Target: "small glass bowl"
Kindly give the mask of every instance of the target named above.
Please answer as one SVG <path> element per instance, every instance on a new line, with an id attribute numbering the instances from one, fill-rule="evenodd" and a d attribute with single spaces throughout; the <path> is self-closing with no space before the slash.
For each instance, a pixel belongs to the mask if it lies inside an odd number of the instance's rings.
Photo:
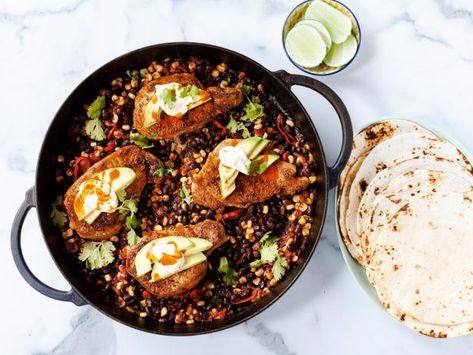
<path id="1" fill-rule="evenodd" d="M 334 0 L 321 0 L 342 12 L 349 17 L 353 24 L 352 31 L 353 36 L 357 39 L 357 49 L 355 54 L 351 60 L 345 65 L 337 67 L 331 67 L 322 62 L 321 64 L 315 67 L 309 68 L 301 66 L 295 62 L 293 60 L 288 53 L 286 48 L 285 41 L 287 34 L 299 21 L 304 19 L 305 11 L 313 0 L 308 0 L 296 6 L 289 14 L 284 24 L 282 35 L 283 48 L 290 61 L 301 70 L 309 74 L 321 76 L 334 74 L 346 68 L 354 59 L 358 53 L 361 42 L 361 30 L 357 19 L 351 10 L 346 5 Z"/>

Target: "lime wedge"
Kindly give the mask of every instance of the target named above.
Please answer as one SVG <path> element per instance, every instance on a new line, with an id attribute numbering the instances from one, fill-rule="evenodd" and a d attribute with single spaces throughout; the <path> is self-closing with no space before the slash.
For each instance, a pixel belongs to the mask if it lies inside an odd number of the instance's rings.
<path id="1" fill-rule="evenodd" d="M 318 31 L 312 27 L 304 25 L 300 25 L 292 28 L 287 35 L 285 41 L 287 51 L 290 57 L 299 65 L 305 67 L 314 67 L 321 64 L 327 52 L 326 45 Z"/>
<path id="2" fill-rule="evenodd" d="M 338 44 L 334 43 L 324 59 L 324 62 L 329 66 L 334 67 L 338 67 L 342 66 L 346 64 L 353 58 L 356 53 L 358 44 L 357 45 L 357 41 L 353 35 L 350 35 L 344 43 Z"/>
<path id="3" fill-rule="evenodd" d="M 296 26 L 301 25 L 306 25 L 315 28 L 319 33 L 325 43 L 325 44 L 327 48 L 327 52 L 331 47 L 332 41 L 330 35 L 328 31 L 323 25 L 323 24 L 318 21 L 314 20 L 300 20 L 296 25 Z"/>
<path id="4" fill-rule="evenodd" d="M 314 0 L 307 9 L 305 15 L 305 19 L 309 19 L 319 21 L 329 32 L 332 42 L 339 44 L 346 40 L 352 31 L 352 23 L 350 19 L 340 11 L 326 3 L 320 0 Z"/>

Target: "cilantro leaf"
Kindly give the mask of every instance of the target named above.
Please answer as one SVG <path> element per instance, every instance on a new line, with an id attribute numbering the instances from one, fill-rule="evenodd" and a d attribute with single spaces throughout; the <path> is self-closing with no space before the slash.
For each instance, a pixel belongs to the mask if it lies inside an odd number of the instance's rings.
<path id="1" fill-rule="evenodd" d="M 155 146 L 151 143 L 149 141 L 145 136 L 141 135 L 136 133 L 137 134 L 131 134 L 130 136 L 130 140 L 136 145 L 144 149 L 151 148 Z"/>
<path id="2" fill-rule="evenodd" d="M 100 119 L 101 113 L 105 106 L 105 96 L 98 96 L 87 109 L 87 115 L 89 119 L 85 124 L 85 131 L 88 136 L 92 139 L 98 141 L 103 141 L 106 137 L 102 123 Z"/>
<path id="3" fill-rule="evenodd" d="M 133 245 L 137 244 L 141 239 L 136 233 L 134 229 L 130 229 L 127 234 L 127 239 L 128 245 L 132 246 Z"/>
<path id="4" fill-rule="evenodd" d="M 147 73 L 148 73 L 147 69 L 141 69 L 139 73 L 140 73 L 140 77 L 142 78 L 146 77 Z"/>
<path id="5" fill-rule="evenodd" d="M 85 127 L 85 131 L 88 136 L 92 139 L 97 141 L 101 141 L 105 139 L 106 137 L 103 127 L 102 122 L 98 119 L 91 119 L 86 121 Z"/>
<path id="6" fill-rule="evenodd" d="M 258 268 L 265 264 L 273 263 L 272 267 L 272 271 L 274 278 L 278 281 L 283 277 L 286 271 L 286 267 L 288 266 L 287 260 L 279 252 L 278 248 L 279 238 L 276 236 L 272 235 L 272 231 L 265 234 L 259 241 L 261 259 L 254 260 L 250 265 L 252 267 Z"/>
<path id="7" fill-rule="evenodd" d="M 242 85 L 241 90 L 243 94 L 247 97 L 249 96 L 251 88 L 251 86 L 247 85 Z"/>
<path id="8" fill-rule="evenodd" d="M 236 279 L 238 275 L 238 273 L 233 268 L 229 267 L 228 261 L 226 257 L 222 256 L 224 257 L 220 257 L 218 270 L 222 275 L 223 273 L 223 279 L 225 283 L 229 286 L 236 284 Z"/>
<path id="9" fill-rule="evenodd" d="M 161 160 L 159 162 L 159 168 L 157 169 L 153 172 L 153 176 L 164 177 L 162 176 L 170 175 L 172 172 L 172 168 L 166 168 Z"/>
<path id="10" fill-rule="evenodd" d="M 248 101 L 250 102 L 246 104 L 244 108 L 245 114 L 239 119 L 243 121 L 248 121 L 252 122 L 259 118 L 264 117 L 265 115 L 264 111 L 264 107 L 260 104 L 254 101 Z"/>
<path id="11" fill-rule="evenodd" d="M 188 96 L 192 97 L 196 96 L 200 94 L 200 90 L 197 86 L 193 85 L 190 85 L 183 87 L 182 92 L 181 90 L 180 97 L 183 98 L 188 97 Z"/>
<path id="12" fill-rule="evenodd" d="M 263 263 L 266 263 L 273 262 L 276 258 L 278 254 L 278 245 L 275 243 L 270 243 L 272 244 L 265 245 L 260 249 L 261 259 Z"/>
<path id="13" fill-rule="evenodd" d="M 190 193 L 184 185 L 183 184 L 181 188 L 179 191 L 179 196 L 183 202 L 187 203 L 189 205 L 192 203 L 193 199 L 192 195 Z"/>
<path id="14" fill-rule="evenodd" d="M 244 138 L 248 138 L 250 135 L 250 134 L 247 128 L 244 124 L 243 122 L 239 122 L 234 119 L 233 116 L 230 116 L 230 120 L 227 125 L 226 127 L 229 129 L 232 134 L 234 134 L 241 131 Z"/>
<path id="15" fill-rule="evenodd" d="M 64 211 L 60 211 L 57 207 L 62 206 L 62 196 L 58 196 L 55 201 L 51 204 L 52 208 L 50 216 L 54 225 L 60 228 L 63 228 L 66 224 L 68 220 L 67 215 Z"/>
<path id="16" fill-rule="evenodd" d="M 135 230 L 137 228 L 140 226 L 140 219 L 135 215 L 138 210 L 138 198 L 133 198 L 125 200 L 121 200 L 119 195 L 119 198 L 122 204 L 118 209 L 121 214 L 126 215 L 125 221 L 125 225 L 128 230 L 127 236 L 127 240 L 129 245 L 133 245 L 137 243 L 140 239 Z"/>
<path id="17" fill-rule="evenodd" d="M 117 197 L 120 202 L 124 202 L 126 198 L 126 191 L 123 189 L 116 192 Z"/>
<path id="18" fill-rule="evenodd" d="M 102 268 L 114 261 L 114 252 L 116 249 L 112 242 L 108 241 L 95 242 L 91 241 L 87 241 L 82 244 L 81 251 L 78 257 L 80 261 L 85 262 L 86 268 L 92 270 Z"/>
<path id="19" fill-rule="evenodd" d="M 274 278 L 278 281 L 283 277 L 286 271 L 287 263 L 286 258 L 280 255 L 277 255 L 276 259 L 273 264 L 272 271 Z"/>
<path id="20" fill-rule="evenodd" d="M 87 115 L 90 119 L 94 120 L 98 120 L 100 118 L 102 110 L 104 109 L 105 105 L 105 97 L 103 96 L 97 96 L 97 97 L 87 109 Z"/>
<path id="21" fill-rule="evenodd" d="M 163 90 L 160 95 L 159 98 L 163 100 L 166 106 L 170 107 L 168 108 L 173 108 L 174 104 L 176 101 L 176 95 L 174 90 L 171 90 L 167 88 Z"/>

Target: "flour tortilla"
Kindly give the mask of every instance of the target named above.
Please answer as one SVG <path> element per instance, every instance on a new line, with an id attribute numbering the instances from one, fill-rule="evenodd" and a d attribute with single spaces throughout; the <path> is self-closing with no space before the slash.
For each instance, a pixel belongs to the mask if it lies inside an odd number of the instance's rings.
<path id="1" fill-rule="evenodd" d="M 441 325 L 422 322 L 401 310 L 398 306 L 391 301 L 382 301 L 387 299 L 383 294 L 378 295 L 381 301 L 388 312 L 396 318 L 404 325 L 421 334 L 436 338 L 444 338 L 461 336 L 473 332 L 473 322 L 468 322 L 460 324 L 450 325 Z"/>
<path id="2" fill-rule="evenodd" d="M 370 151 L 377 145 L 385 140 L 401 134 L 417 132 L 433 136 L 430 132 L 413 122 L 405 120 L 393 119 L 393 120 L 377 122 L 367 127 L 358 133 L 354 138 L 351 154 L 347 163 L 340 176 L 338 190 L 339 191 L 337 205 L 340 231 L 347 247 L 352 257 L 360 261 L 362 258 L 361 249 L 354 246 L 348 237 L 347 231 L 345 227 L 345 214 L 348 201 L 348 196 L 353 179 L 361 164 Z"/>
<path id="3" fill-rule="evenodd" d="M 382 303 L 396 306 L 398 312 L 393 312 L 390 306 L 387 310 L 402 321 L 402 315 L 405 314 L 422 323 L 449 326 L 457 326 L 473 323 L 473 248 L 473 193 L 437 192 L 411 201 L 394 216 L 379 236 L 373 254 L 372 261 L 366 270 L 368 278 L 377 291 Z"/>
<path id="4" fill-rule="evenodd" d="M 345 219 L 345 226 L 348 237 L 352 244 L 362 253 L 361 248 L 361 237 L 357 232 L 357 214 L 360 203 L 367 186 L 368 186 L 378 172 L 401 161 L 420 156 L 434 156 L 451 160 L 458 164 L 468 169 L 469 165 L 464 155 L 452 143 L 440 138 L 433 138 L 417 133 L 409 133 L 396 136 L 384 141 L 371 150 L 360 166 L 352 182 L 349 193 Z M 363 261 L 361 265 L 365 265 Z"/>
<path id="5" fill-rule="evenodd" d="M 357 233 L 361 235 L 367 226 L 373 205 L 375 200 L 378 195 L 384 193 L 389 185 L 391 185 L 390 193 L 395 191 L 392 185 L 396 178 L 409 172 L 419 169 L 425 169 L 449 172 L 455 175 L 463 177 L 468 180 L 472 179 L 471 172 L 464 167 L 449 160 L 431 156 L 419 156 L 412 159 L 402 161 L 379 172 L 369 184 L 364 193 L 358 208 L 357 215 Z"/>
<path id="6" fill-rule="evenodd" d="M 378 237 L 384 228 L 395 214 L 402 208 L 411 201 L 419 197 L 433 193 L 446 192 L 456 192 L 460 193 L 469 192 L 473 192 L 473 178 L 469 173 L 461 177 L 445 171 L 423 170 L 414 170 L 406 173 L 394 179 L 383 192 L 376 197 L 372 208 L 368 218 L 369 222 L 361 235 L 363 252 L 366 264 L 369 264 L 371 260 L 371 253 L 375 246 Z"/>

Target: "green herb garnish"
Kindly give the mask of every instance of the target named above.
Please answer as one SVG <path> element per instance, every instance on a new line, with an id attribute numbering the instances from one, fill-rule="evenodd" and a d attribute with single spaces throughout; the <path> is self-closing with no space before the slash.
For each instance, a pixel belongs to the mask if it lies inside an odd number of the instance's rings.
<path id="1" fill-rule="evenodd" d="M 245 114 L 239 119 L 243 121 L 248 121 L 252 122 L 259 118 L 264 117 L 265 115 L 264 111 L 264 107 L 256 101 L 257 97 L 255 95 L 252 100 L 247 99 L 249 101 L 245 106 L 244 108 Z"/>
<path id="2" fill-rule="evenodd" d="M 232 134 L 234 134 L 238 132 L 242 132 L 241 133 L 244 138 L 248 138 L 250 135 L 248 128 L 245 126 L 243 122 L 239 122 L 234 119 L 232 114 L 230 117 L 230 121 L 228 123 L 226 127 L 229 129 Z"/>
<path id="3" fill-rule="evenodd" d="M 236 282 L 236 277 L 237 279 L 238 273 L 233 268 L 229 267 L 228 261 L 226 257 L 222 256 L 220 259 L 219 264 L 218 271 L 223 274 L 223 279 L 225 283 L 229 286 L 233 286 Z"/>
<path id="4" fill-rule="evenodd" d="M 80 261 L 85 262 L 86 268 L 92 270 L 102 268 L 114 261 L 114 252 L 116 249 L 112 242 L 108 241 L 95 242 L 91 241 L 87 241 L 82 244 L 81 251 L 78 257 Z"/>
<path id="5" fill-rule="evenodd" d="M 140 73 L 141 78 L 147 77 L 146 76 L 148 72 L 147 69 L 141 69 L 139 73 Z"/>
<path id="6" fill-rule="evenodd" d="M 249 264 L 251 265 L 249 266 L 258 268 L 265 264 L 269 263 L 273 263 L 272 270 L 273 276 L 278 282 L 284 275 L 288 264 L 284 256 L 280 255 L 278 247 L 279 237 L 272 235 L 272 231 L 268 231 L 259 241 L 261 259 L 258 259 Z"/>
<path id="7" fill-rule="evenodd" d="M 101 113 L 105 106 L 105 96 L 98 96 L 87 109 L 87 116 L 90 119 L 86 121 L 85 128 L 86 134 L 92 139 L 98 141 L 103 141 L 106 137 L 100 117 L 101 117 Z"/>
<path id="8" fill-rule="evenodd" d="M 130 136 L 130 140 L 136 145 L 144 149 L 146 149 L 154 147 L 154 146 L 145 136 L 135 133 L 137 134 L 131 134 Z"/>
<path id="9" fill-rule="evenodd" d="M 136 215 L 138 208 L 138 199 L 136 198 L 126 199 L 126 192 L 123 190 L 117 192 L 117 196 L 122 204 L 118 209 L 121 214 L 126 215 L 125 221 L 125 225 L 128 230 L 127 236 L 127 240 L 129 245 L 134 245 L 139 242 L 140 238 L 134 230 L 140 226 L 140 219 Z"/>
<path id="10" fill-rule="evenodd" d="M 54 202 L 52 202 L 52 210 L 50 216 L 54 225 L 60 228 L 63 228 L 66 224 L 68 220 L 67 218 L 67 214 L 65 212 L 58 209 L 59 206 L 62 206 L 62 196 L 58 196 Z"/>
<path id="11" fill-rule="evenodd" d="M 188 97 L 188 96 L 192 97 L 196 96 L 200 94 L 200 90 L 197 86 L 193 85 L 183 86 L 180 96 L 181 98 Z"/>
<path id="12" fill-rule="evenodd" d="M 166 106 L 172 109 L 176 101 L 176 95 L 174 90 L 171 90 L 167 88 L 163 90 L 160 95 L 159 98 L 163 100 Z"/>
<path id="13" fill-rule="evenodd" d="M 179 191 L 179 196 L 183 202 L 187 203 L 189 205 L 192 203 L 193 199 L 192 195 L 190 193 L 184 185 L 183 184 L 181 188 Z"/>
<path id="14" fill-rule="evenodd" d="M 166 168 L 162 161 L 160 159 L 159 164 L 159 168 L 157 169 L 153 172 L 153 176 L 163 177 L 171 174 L 173 169 L 172 168 Z"/>

